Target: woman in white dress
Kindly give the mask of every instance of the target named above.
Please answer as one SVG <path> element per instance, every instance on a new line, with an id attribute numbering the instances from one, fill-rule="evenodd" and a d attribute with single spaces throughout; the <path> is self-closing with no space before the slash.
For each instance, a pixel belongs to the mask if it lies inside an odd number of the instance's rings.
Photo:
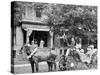
<path id="1" fill-rule="evenodd" d="M 44 46 L 44 41 L 42 39 L 40 42 L 40 46 L 38 47 L 43 48 Z"/>

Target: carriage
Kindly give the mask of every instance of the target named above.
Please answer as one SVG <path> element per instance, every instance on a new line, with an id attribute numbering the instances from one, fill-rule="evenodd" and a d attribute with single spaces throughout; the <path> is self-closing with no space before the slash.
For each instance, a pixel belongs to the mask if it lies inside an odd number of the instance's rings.
<path id="1" fill-rule="evenodd" d="M 63 49 L 62 54 L 59 61 L 59 69 L 63 71 L 64 70 L 72 70 L 77 69 L 78 62 L 79 63 L 83 63 L 84 64 L 89 68 L 97 68 L 97 51 L 95 48 L 94 51 L 93 51 L 89 54 L 88 55 L 84 53 L 82 55 L 79 51 L 78 53 L 74 47 L 72 47 L 70 48 L 63 48 L 62 51 Z M 70 52 L 68 56 L 66 56 L 66 53 L 68 49 L 70 50 Z"/>
<path id="2" fill-rule="evenodd" d="M 54 68 L 56 71 L 56 61 L 58 55 L 59 57 L 60 56 L 59 62 L 58 60 L 59 64 L 57 65 L 59 66 L 59 70 L 63 70 L 61 71 L 68 70 L 76 70 L 77 68 L 77 66 L 79 62 L 82 63 L 86 64 L 89 68 L 93 66 L 93 67 L 97 68 L 97 50 L 94 51 L 89 55 L 88 60 L 86 54 L 84 54 L 82 55 L 79 51 L 78 53 L 75 47 L 67 47 L 65 48 L 60 49 L 60 55 L 59 54 L 59 52 L 56 52 L 59 50 L 54 50 L 47 48 L 42 50 L 38 50 L 36 54 L 34 56 L 33 55 L 31 60 L 30 60 L 32 67 L 33 71 L 34 73 L 34 69 L 33 68 L 34 68 L 34 64 L 36 64 L 36 68 L 38 72 L 39 67 L 38 63 L 44 61 L 46 61 L 48 65 L 48 71 L 52 71 L 52 68 L 54 64 Z M 30 53 L 30 51 L 29 47 L 26 46 L 26 49 L 24 46 L 21 50 L 21 53 L 24 49 L 24 52 L 28 53 L 26 54 Z M 66 54 L 68 51 L 69 49 L 69 53 L 67 57 Z M 83 59 L 85 56 L 85 60 Z"/>

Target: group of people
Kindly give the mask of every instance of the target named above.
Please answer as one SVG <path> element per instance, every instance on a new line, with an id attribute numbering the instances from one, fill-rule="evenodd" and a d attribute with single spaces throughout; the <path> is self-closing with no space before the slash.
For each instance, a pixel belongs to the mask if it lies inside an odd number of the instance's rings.
<path id="1" fill-rule="evenodd" d="M 71 42 L 72 40 L 72 45 L 74 46 L 76 50 L 81 52 L 84 53 L 85 53 L 84 49 L 82 49 L 82 47 L 81 38 L 77 37 L 76 38 L 72 37 Z M 87 50 L 86 53 L 86 54 L 90 54 L 94 52 L 95 52 L 96 49 L 94 49 L 94 45 L 89 45 L 86 50 Z"/>
<path id="2" fill-rule="evenodd" d="M 68 56 L 71 50 L 75 50 L 79 55 L 82 62 L 85 62 L 90 63 L 91 61 L 91 60 L 93 53 L 94 53 L 98 50 L 94 48 L 94 45 L 89 45 L 86 50 L 88 51 L 85 53 L 84 49 L 82 49 L 80 45 L 76 45 L 75 47 L 70 49 L 71 48 L 67 49 L 66 56 Z"/>
<path id="3" fill-rule="evenodd" d="M 92 55 L 96 52 L 97 52 L 97 49 L 94 48 L 94 45 L 89 45 L 87 48 L 87 52 L 85 54 L 84 49 L 79 50 L 81 51 L 77 50 L 77 51 L 80 55 L 82 62 L 85 62 L 90 63 L 92 59 Z"/>

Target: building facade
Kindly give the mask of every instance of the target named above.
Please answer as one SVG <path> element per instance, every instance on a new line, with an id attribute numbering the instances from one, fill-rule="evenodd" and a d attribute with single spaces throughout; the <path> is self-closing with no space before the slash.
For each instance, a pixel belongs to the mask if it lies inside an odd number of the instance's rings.
<path id="1" fill-rule="evenodd" d="M 47 15 L 42 13 L 42 11 L 43 9 L 38 8 L 36 9 L 29 4 L 30 5 L 25 6 L 25 12 L 23 16 L 22 14 L 22 18 L 21 23 L 18 27 L 17 25 L 15 31 L 16 36 L 14 36 L 14 50 L 19 51 L 24 44 L 28 43 L 32 44 L 30 43 L 34 40 L 36 40 L 39 47 L 40 43 L 40 41 L 43 40 L 44 42 L 44 47 L 53 48 L 53 46 L 55 46 L 59 44 L 60 47 L 60 43 L 58 42 L 57 41 L 56 36 L 54 36 L 54 34 L 51 30 L 50 25 L 46 24 L 45 21 L 48 17 Z"/>

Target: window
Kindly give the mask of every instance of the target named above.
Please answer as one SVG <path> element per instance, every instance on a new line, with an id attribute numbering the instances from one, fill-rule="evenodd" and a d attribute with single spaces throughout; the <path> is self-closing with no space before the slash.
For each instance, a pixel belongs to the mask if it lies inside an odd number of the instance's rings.
<path id="1" fill-rule="evenodd" d="M 38 8 L 36 10 L 36 17 L 40 18 L 41 16 L 41 10 L 42 9 Z"/>
<path id="2" fill-rule="evenodd" d="M 36 13 L 36 17 L 40 18 L 41 16 L 42 11 L 42 7 L 41 6 L 37 6 L 35 9 Z"/>

